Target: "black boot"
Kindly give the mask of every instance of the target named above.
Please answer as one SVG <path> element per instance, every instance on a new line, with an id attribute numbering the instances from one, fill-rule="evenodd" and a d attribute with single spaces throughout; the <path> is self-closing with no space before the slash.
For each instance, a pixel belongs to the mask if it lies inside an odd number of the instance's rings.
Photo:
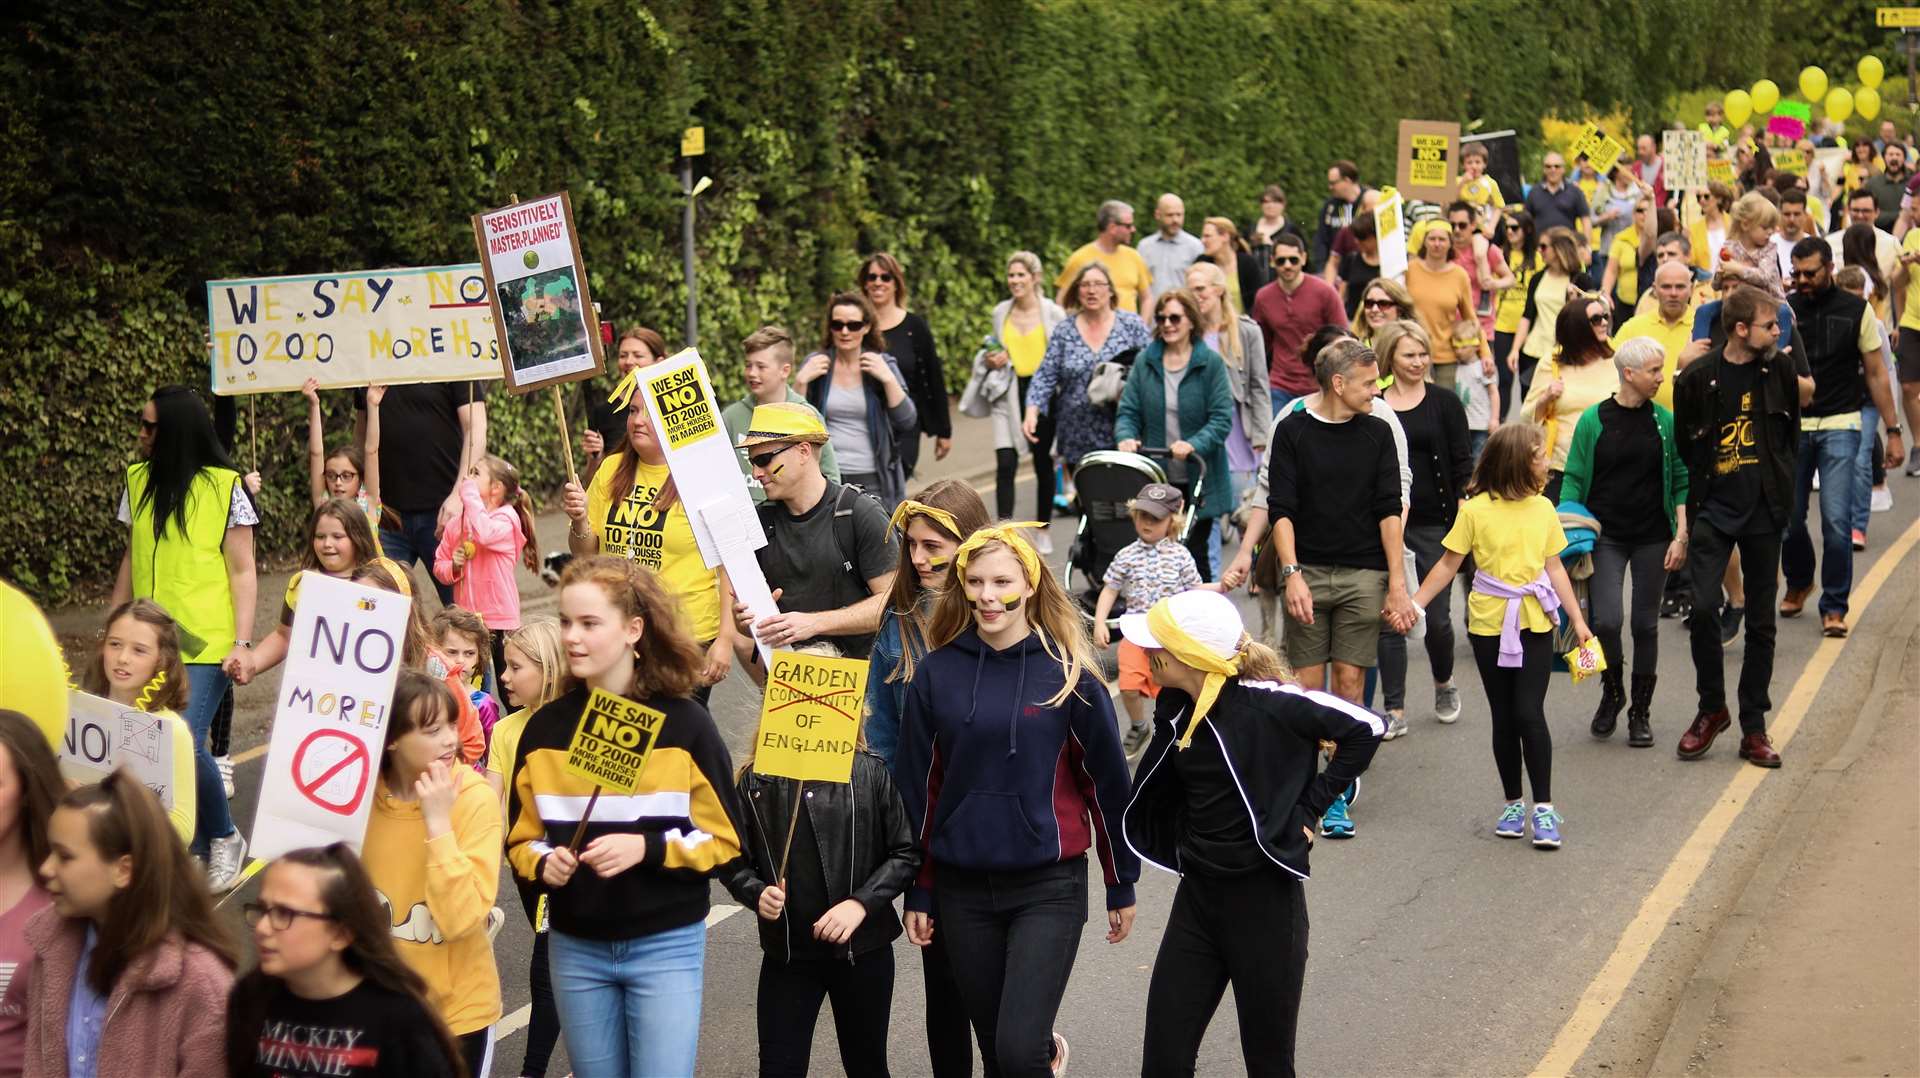
<path id="1" fill-rule="evenodd" d="M 1650 728 L 1650 707 L 1657 681 L 1657 675 L 1634 673 L 1631 683 L 1631 702 L 1627 713 L 1628 743 L 1631 747 L 1650 747 L 1655 743 Z"/>
<path id="2" fill-rule="evenodd" d="M 1603 680 L 1602 698 L 1591 722 L 1591 734 L 1597 738 L 1608 738 L 1614 732 L 1619 714 L 1627 699 L 1622 687 L 1622 672 L 1616 667 L 1611 666 L 1601 672 Z"/>

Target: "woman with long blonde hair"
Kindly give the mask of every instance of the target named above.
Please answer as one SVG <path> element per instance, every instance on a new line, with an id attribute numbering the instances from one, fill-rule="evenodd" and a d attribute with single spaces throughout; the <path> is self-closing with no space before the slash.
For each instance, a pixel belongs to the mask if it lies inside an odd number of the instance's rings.
<path id="1" fill-rule="evenodd" d="M 1041 525 L 1003 523 L 974 532 L 954 555 L 956 583 L 937 598 L 928 634 L 935 647 L 921 662 L 909 687 L 894 776 L 931 869 L 923 871 L 906 900 L 908 938 L 924 948 L 940 933 L 990 1074 L 1045 1075 L 1066 1063 L 1067 1043 L 1051 1030 L 1074 962 L 1087 912 L 1087 849 L 1095 847 L 1103 864 L 1110 943 L 1125 939 L 1133 920 L 1139 861 L 1114 832 L 1130 785 L 1118 728 L 1081 614 L 1020 530 Z"/>
<path id="2" fill-rule="evenodd" d="M 1379 717 L 1337 696 L 1281 683 L 1288 675 L 1277 653 L 1250 638 L 1233 603 L 1220 593 L 1194 590 L 1161 599 L 1147 613 L 1121 617 L 1124 637 L 1146 650 L 1160 691 L 1155 710 L 1155 731 L 1122 821 L 1126 844 L 1148 863 L 1181 876 L 1149 985 L 1143 1074 L 1192 1074 L 1201 1040 L 1228 983 L 1233 986 L 1244 1058 L 1261 1061 L 1261 1073 L 1290 1074 L 1309 935 L 1304 890 L 1314 823 L 1367 767 L 1385 730 Z M 1336 746 L 1323 772 L 1318 757 L 1322 741 Z"/>
<path id="3" fill-rule="evenodd" d="M 1187 288 L 1197 298 L 1201 340 L 1225 360 L 1234 408 L 1233 426 L 1226 443 L 1235 494 L 1252 486 L 1255 473 L 1264 454 L 1272 418 L 1264 335 L 1256 322 L 1242 313 L 1239 302 L 1228 292 L 1230 279 L 1221 267 L 1205 260 L 1195 262 L 1186 273 Z"/>

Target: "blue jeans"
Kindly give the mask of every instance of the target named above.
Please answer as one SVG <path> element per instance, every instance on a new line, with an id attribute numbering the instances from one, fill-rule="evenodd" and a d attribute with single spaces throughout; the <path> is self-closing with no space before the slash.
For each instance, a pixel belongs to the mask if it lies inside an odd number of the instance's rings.
<path id="1" fill-rule="evenodd" d="M 694 1075 L 700 1026 L 706 926 L 701 921 L 685 926 L 630 940 L 603 941 L 570 936 L 557 930 L 550 930 L 549 957 L 552 987 L 571 1064 L 576 1073 L 601 1078 L 667 1078 Z"/>
<path id="2" fill-rule="evenodd" d="M 1855 493 L 1855 468 L 1862 432 L 1855 430 L 1802 432 L 1798 456 L 1793 507 L 1783 538 L 1781 564 L 1787 588 L 1805 588 L 1813 584 L 1814 552 L 1806 521 L 1814 474 L 1818 473 L 1821 486 L 1818 493 L 1821 517 L 1820 614 L 1847 614 L 1852 578 L 1852 551 L 1850 529 Z"/>
<path id="3" fill-rule="evenodd" d="M 1857 453 L 1854 484 L 1854 505 L 1850 520 L 1850 527 L 1866 535 L 1870 519 L 1874 448 L 1875 442 L 1873 432 L 1879 428 L 1879 414 L 1876 406 L 1870 403 L 1863 407 L 1861 414 L 1861 436 Z"/>
<path id="4" fill-rule="evenodd" d="M 1277 420 L 1281 415 L 1284 408 L 1298 397 L 1284 389 L 1270 387 L 1270 398 L 1273 417 Z"/>
<path id="5" fill-rule="evenodd" d="M 378 537 L 384 554 L 406 569 L 417 559 L 425 564 L 430 576 L 438 540 L 435 531 L 438 520 L 437 510 L 421 512 L 396 511 L 401 523 L 400 529 L 382 527 Z M 452 588 L 433 578 L 433 585 L 443 605 L 451 605 L 453 601 Z"/>
<path id="6" fill-rule="evenodd" d="M 186 665 L 189 687 L 189 699 L 184 718 L 189 726 L 194 746 L 195 770 L 196 825 L 191 847 L 192 853 L 205 856 L 212 838 L 223 838 L 234 833 L 235 829 L 223 785 L 208 745 L 208 733 L 218 706 L 230 683 L 228 676 L 219 664 L 195 663 Z M 187 791 L 176 791 L 176 796 L 187 796 Z"/>

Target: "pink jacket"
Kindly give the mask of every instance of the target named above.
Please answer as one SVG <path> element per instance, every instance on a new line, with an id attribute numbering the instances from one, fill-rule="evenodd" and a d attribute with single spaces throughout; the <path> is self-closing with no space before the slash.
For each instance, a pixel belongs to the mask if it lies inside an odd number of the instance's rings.
<path id="1" fill-rule="evenodd" d="M 219 1075 L 225 1072 L 225 1015 L 234 973 L 216 953 L 172 935 L 128 966 L 112 989 L 97 1062 L 98 1075 L 191 1076 Z M 69 1006 L 85 935 L 84 925 L 47 908 L 29 920 L 25 934 L 36 955 L 28 1004 L 24 1078 L 60 1078 L 68 1073 L 66 1034 Z"/>
<path id="2" fill-rule="evenodd" d="M 520 601 L 514 572 L 527 538 L 522 534 L 518 514 L 510 505 L 489 509 L 482 503 L 475 480 L 467 477 L 458 488 L 464 508 L 458 520 L 444 528 L 434 557 L 433 572 L 438 580 L 453 587 L 456 606 L 480 614 L 490 629 L 518 629 L 521 624 Z M 471 538 L 477 549 L 462 568 L 456 571 L 451 556 L 460 543 Z"/>

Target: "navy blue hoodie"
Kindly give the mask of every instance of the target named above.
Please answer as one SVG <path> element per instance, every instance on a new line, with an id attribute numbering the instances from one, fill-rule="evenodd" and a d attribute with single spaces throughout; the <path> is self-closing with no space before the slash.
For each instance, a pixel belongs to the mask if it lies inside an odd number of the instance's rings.
<path id="1" fill-rule="evenodd" d="M 1132 906 L 1141 862 L 1124 844 L 1116 845 L 1115 832 L 1129 796 L 1130 780 L 1110 697 L 1095 671 L 1083 671 L 1075 693 L 1057 707 L 1045 704 L 1063 687 L 1063 664 L 1048 655 L 1035 633 L 1002 651 L 994 651 L 971 625 L 953 641 L 922 658 L 908 689 L 893 773 L 920 843 L 929 854 L 905 902 L 908 911 L 931 912 L 935 862 L 969 869 L 1009 871 L 1031 869 L 1079 857 L 1094 845 L 1102 865 L 1109 910 Z"/>

